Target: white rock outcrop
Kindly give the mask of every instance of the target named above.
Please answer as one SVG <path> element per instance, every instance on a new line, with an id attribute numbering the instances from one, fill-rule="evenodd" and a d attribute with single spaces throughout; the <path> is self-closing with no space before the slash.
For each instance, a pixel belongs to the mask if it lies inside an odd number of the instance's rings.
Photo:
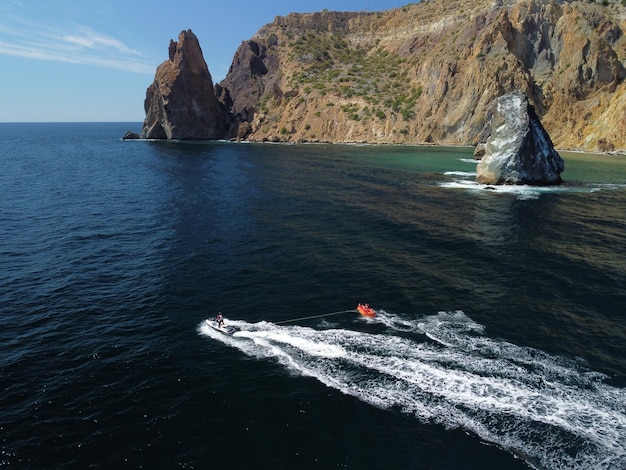
<path id="1" fill-rule="evenodd" d="M 485 153 L 478 165 L 476 179 L 478 183 L 495 185 L 502 184 L 559 185 L 562 181 L 560 174 L 564 171 L 564 161 L 555 149 L 549 136 L 543 127 L 533 107 L 524 93 L 520 91 L 515 91 L 495 99 L 490 109 L 491 119 L 491 133 L 485 145 Z"/>

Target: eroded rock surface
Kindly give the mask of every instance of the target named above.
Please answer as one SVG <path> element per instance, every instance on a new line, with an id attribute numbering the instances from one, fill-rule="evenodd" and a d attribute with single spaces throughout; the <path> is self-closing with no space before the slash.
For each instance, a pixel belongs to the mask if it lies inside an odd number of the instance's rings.
<path id="1" fill-rule="evenodd" d="M 555 185 L 562 183 L 560 174 L 564 171 L 564 161 L 554 148 L 551 139 L 543 127 L 533 107 L 524 93 L 516 91 L 502 96 L 494 101 L 490 109 L 491 121 L 491 134 L 485 145 L 485 153 L 478 165 L 476 181 L 485 184 L 510 184 Z"/>
<path id="2" fill-rule="evenodd" d="M 514 90 L 523 90 L 557 148 L 620 153 L 626 150 L 626 33 L 626 6 L 623 2 L 532 0 L 430 0 L 380 12 L 330 12 L 290 14 L 265 25 L 236 51 L 230 71 L 214 92 L 198 43 L 184 35 L 170 46 L 170 60 L 161 65 L 146 100 L 147 117 L 143 135 L 152 138 L 212 138 L 227 137 L 257 141 L 314 142 L 359 142 L 403 144 L 475 145 L 484 142 L 480 132 L 486 128 L 489 103 Z"/>
<path id="3" fill-rule="evenodd" d="M 154 81 L 147 90 L 144 105 L 146 115 L 142 131 L 142 138 L 155 139 L 203 140 L 224 138 L 228 131 L 229 123 L 227 114 L 216 98 L 213 81 L 205 61 L 197 38 L 191 30 L 180 32 L 177 42 L 170 40 L 169 51 L 169 58 L 157 68 Z"/>
<path id="4" fill-rule="evenodd" d="M 262 28 L 236 52 L 230 71 L 221 84 L 230 91 L 232 113 L 247 124 L 239 127 L 249 140 L 314 141 L 319 142 L 422 143 L 449 145 L 475 145 L 485 122 L 487 106 L 496 98 L 517 89 L 525 92 L 557 148 L 603 151 L 626 149 L 626 119 L 622 118 L 626 97 L 626 7 L 623 2 L 530 0 L 430 0 L 380 12 L 345 13 L 328 11 L 281 16 Z"/>

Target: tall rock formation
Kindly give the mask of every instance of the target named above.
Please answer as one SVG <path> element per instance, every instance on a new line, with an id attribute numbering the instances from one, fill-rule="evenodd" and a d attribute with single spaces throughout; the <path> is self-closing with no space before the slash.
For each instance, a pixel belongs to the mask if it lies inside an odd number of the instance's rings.
<path id="1" fill-rule="evenodd" d="M 558 148 L 591 150 L 626 149 L 626 120 L 623 112 L 626 101 L 626 36 L 626 7 L 619 0 L 429 0 L 382 12 L 341 13 L 328 11 L 279 17 L 261 29 L 238 50 L 229 73 L 221 84 L 220 98 L 241 121 L 240 134 L 252 140 L 313 141 L 403 143 L 476 144 L 476 137 L 485 126 L 486 109 L 493 100 L 513 90 L 523 90 Z"/>
<path id="2" fill-rule="evenodd" d="M 560 175 L 564 168 L 563 160 L 553 146 L 551 140 L 524 93 L 517 91 L 502 96 L 493 102 L 491 116 L 491 133 L 485 146 L 485 154 L 477 166 L 477 182 L 487 184 L 511 184 L 554 185 L 562 183 Z"/>
<path id="3" fill-rule="evenodd" d="M 171 39 L 169 47 L 169 59 L 158 66 L 154 81 L 147 90 L 144 105 L 146 115 L 142 131 L 142 138 L 153 139 L 163 139 L 198 140 L 223 138 L 227 132 L 229 124 L 227 114 L 216 98 L 212 78 L 206 64 L 197 38 L 191 30 L 180 32 L 177 43 Z"/>

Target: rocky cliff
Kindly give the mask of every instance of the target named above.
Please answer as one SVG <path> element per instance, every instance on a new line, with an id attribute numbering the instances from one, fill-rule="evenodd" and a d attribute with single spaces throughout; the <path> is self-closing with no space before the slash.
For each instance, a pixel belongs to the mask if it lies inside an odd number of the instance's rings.
<path id="1" fill-rule="evenodd" d="M 171 41 L 169 47 L 169 58 L 157 68 L 154 81 L 147 90 L 144 106 L 146 114 L 141 137 L 152 139 L 192 139 L 197 140 L 222 138 L 226 133 L 229 125 L 227 115 L 223 107 L 216 98 L 213 82 L 205 61 L 197 38 L 190 29 L 180 33 L 177 42 Z"/>
<path id="2" fill-rule="evenodd" d="M 493 100 L 514 89 L 525 92 L 557 148 L 609 151 L 626 149 L 626 71 L 624 65 L 626 58 L 626 9 L 621 0 L 588 1 L 540 0 L 427 0 L 384 12 L 291 14 L 274 20 L 238 49 L 227 77 L 217 88 L 220 101 L 241 121 L 237 137 L 255 140 L 462 144 L 476 144 L 487 125 L 487 108 Z"/>

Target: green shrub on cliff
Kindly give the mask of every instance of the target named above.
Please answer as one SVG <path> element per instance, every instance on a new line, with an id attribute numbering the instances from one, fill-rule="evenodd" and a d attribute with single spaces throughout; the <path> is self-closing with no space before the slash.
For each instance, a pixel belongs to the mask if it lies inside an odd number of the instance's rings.
<path id="1" fill-rule="evenodd" d="M 288 56 L 298 64 L 298 72 L 293 73 L 288 83 L 295 88 L 303 88 L 305 94 L 309 94 L 312 88 L 318 90 L 323 94 L 330 93 L 344 99 L 349 99 L 359 96 L 372 105 L 383 105 L 388 112 L 401 114 L 405 121 L 415 118 L 414 108 L 417 100 L 421 95 L 421 87 L 412 88 L 404 65 L 406 61 L 400 56 L 381 47 L 368 51 L 361 47 L 353 48 L 342 36 L 325 32 L 308 32 L 290 43 L 291 51 Z M 381 110 L 376 116 L 382 120 L 388 115 L 385 111 Z"/>

